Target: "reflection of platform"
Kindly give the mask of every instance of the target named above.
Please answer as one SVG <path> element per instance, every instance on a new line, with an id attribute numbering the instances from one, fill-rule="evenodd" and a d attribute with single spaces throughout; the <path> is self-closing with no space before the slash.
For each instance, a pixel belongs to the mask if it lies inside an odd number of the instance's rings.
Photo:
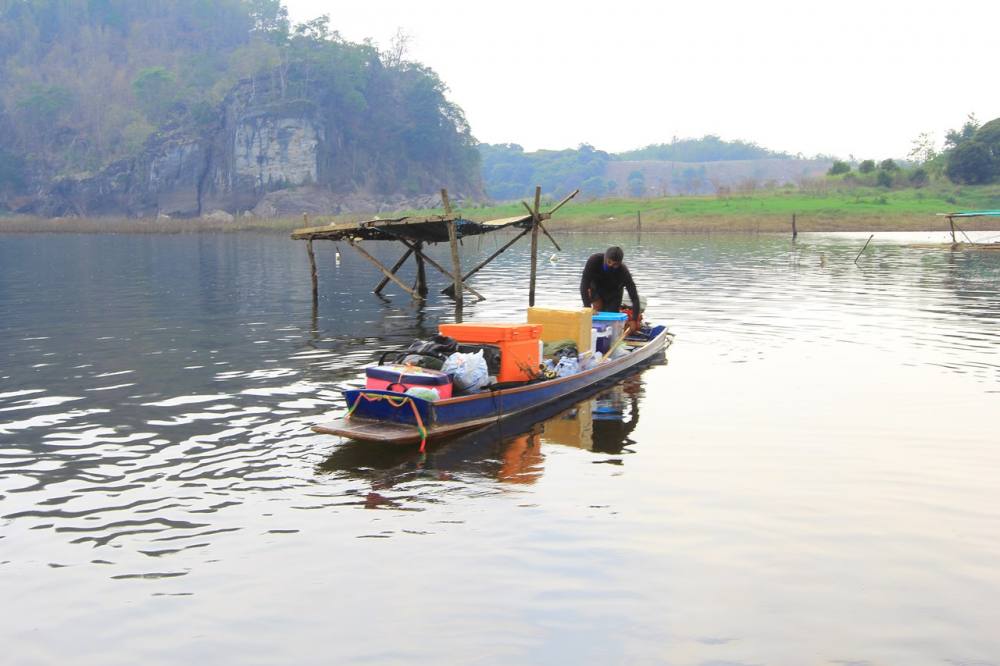
<path id="1" fill-rule="evenodd" d="M 560 415 L 545 422 L 543 436 L 547 442 L 591 450 L 593 441 L 592 432 L 593 400 L 585 400 Z"/>

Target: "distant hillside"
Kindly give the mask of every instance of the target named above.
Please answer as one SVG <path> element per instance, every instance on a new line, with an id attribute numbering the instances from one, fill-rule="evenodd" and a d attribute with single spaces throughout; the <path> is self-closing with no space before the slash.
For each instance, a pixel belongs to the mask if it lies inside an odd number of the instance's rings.
<path id="1" fill-rule="evenodd" d="M 723 191 L 750 191 L 767 186 L 799 185 L 802 181 L 823 176 L 831 166 L 832 161 L 823 159 L 770 159 L 763 159 L 698 162 L 658 161 L 654 160 L 634 161 L 613 161 L 608 164 L 604 177 L 615 184 L 614 193 L 620 196 L 646 197 L 653 196 L 713 194 Z"/>
<path id="2" fill-rule="evenodd" d="M 775 158 L 782 159 L 793 159 L 793 155 L 769 150 L 754 143 L 737 140 L 727 141 L 715 135 L 707 135 L 699 139 L 682 139 L 674 138 L 670 144 L 652 144 L 640 149 L 614 154 L 613 159 L 626 161 L 653 160 L 680 162 L 713 162 L 737 160 L 751 160 Z"/>
<path id="3" fill-rule="evenodd" d="M 685 139 L 618 154 L 610 154 L 585 144 L 574 150 L 525 152 L 518 144 L 478 145 L 482 158 L 483 180 L 488 196 L 497 202 L 530 196 L 536 184 L 556 197 L 579 187 L 584 197 L 593 198 L 608 196 L 662 196 L 670 194 L 703 194 L 717 192 L 719 188 L 744 189 L 773 184 L 781 185 L 823 175 L 832 163 L 824 159 L 805 160 L 767 150 L 748 142 L 723 140 L 710 135 L 699 139 Z M 640 160 L 630 156 L 648 156 Z"/>
<path id="4" fill-rule="evenodd" d="M 445 97 L 446 87 L 432 70 L 404 59 L 401 49 L 381 51 L 372 45 L 345 42 L 324 17 L 293 27 L 280 0 L 0 0 L 0 208 L 50 215 L 127 214 L 197 215 L 216 207 L 235 212 L 257 206 L 272 193 L 297 187 L 315 192 L 328 207 L 341 200 L 373 202 L 390 197 L 421 197 L 447 186 L 455 196 L 481 197 L 480 157 L 462 110 Z"/>

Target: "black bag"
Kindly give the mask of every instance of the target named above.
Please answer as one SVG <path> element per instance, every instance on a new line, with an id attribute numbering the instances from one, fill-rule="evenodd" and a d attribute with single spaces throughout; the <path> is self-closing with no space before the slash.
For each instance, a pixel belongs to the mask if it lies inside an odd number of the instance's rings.
<path id="1" fill-rule="evenodd" d="M 450 337 L 438 334 L 428 341 L 414 341 L 405 352 L 419 352 L 419 354 L 408 355 L 403 358 L 402 362 L 430 369 L 440 370 L 445 360 L 452 354 L 459 350 L 457 341 Z"/>

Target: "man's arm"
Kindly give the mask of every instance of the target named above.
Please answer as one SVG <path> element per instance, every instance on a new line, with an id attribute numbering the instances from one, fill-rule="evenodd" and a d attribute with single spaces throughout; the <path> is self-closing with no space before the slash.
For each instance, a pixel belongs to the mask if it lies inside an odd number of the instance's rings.
<path id="1" fill-rule="evenodd" d="M 636 286 L 630 272 L 627 267 L 623 266 L 622 268 L 625 274 L 625 286 L 630 298 L 632 302 L 633 318 L 634 323 L 637 325 L 640 317 L 640 301 Z"/>
<path id="2" fill-rule="evenodd" d="M 580 292 L 583 304 L 586 308 L 592 306 L 593 298 L 597 295 L 591 293 L 591 287 L 594 281 L 594 261 L 596 254 L 588 259 L 586 263 L 581 277 Z"/>

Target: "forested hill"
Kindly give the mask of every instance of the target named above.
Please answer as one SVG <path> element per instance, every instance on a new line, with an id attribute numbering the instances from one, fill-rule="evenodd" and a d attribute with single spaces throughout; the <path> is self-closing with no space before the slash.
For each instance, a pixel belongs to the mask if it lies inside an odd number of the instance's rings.
<path id="1" fill-rule="evenodd" d="M 244 209 L 257 205 L 272 192 L 298 186 L 325 193 L 378 198 L 431 194 L 446 186 L 458 196 L 481 196 L 480 158 L 462 110 L 445 97 L 445 86 L 431 69 L 406 60 L 404 50 L 344 41 L 326 16 L 293 27 L 280 0 L 0 0 L 0 208 L 55 214 L 135 213 L 198 214 L 209 208 Z"/>
<path id="2" fill-rule="evenodd" d="M 738 140 L 726 141 L 715 135 L 707 135 L 699 139 L 686 138 L 682 139 L 675 138 L 668 144 L 652 144 L 640 149 L 615 154 L 613 158 L 624 161 L 647 160 L 657 160 L 681 162 L 704 162 L 767 159 L 793 159 L 792 155 L 767 149 L 754 143 Z"/>
<path id="3" fill-rule="evenodd" d="M 696 194 L 709 192 L 718 186 L 732 186 L 744 181 L 784 181 L 821 174 L 829 167 L 830 161 L 822 158 L 806 160 L 766 149 L 749 142 L 724 140 L 712 134 L 698 139 L 674 139 L 671 143 L 650 145 L 641 149 L 613 154 L 583 143 L 578 149 L 526 151 L 518 144 L 479 144 L 483 162 L 483 179 L 489 196 L 500 201 L 529 196 L 537 182 L 546 192 L 563 193 L 579 187 L 584 197 L 661 195 L 668 194 Z"/>

